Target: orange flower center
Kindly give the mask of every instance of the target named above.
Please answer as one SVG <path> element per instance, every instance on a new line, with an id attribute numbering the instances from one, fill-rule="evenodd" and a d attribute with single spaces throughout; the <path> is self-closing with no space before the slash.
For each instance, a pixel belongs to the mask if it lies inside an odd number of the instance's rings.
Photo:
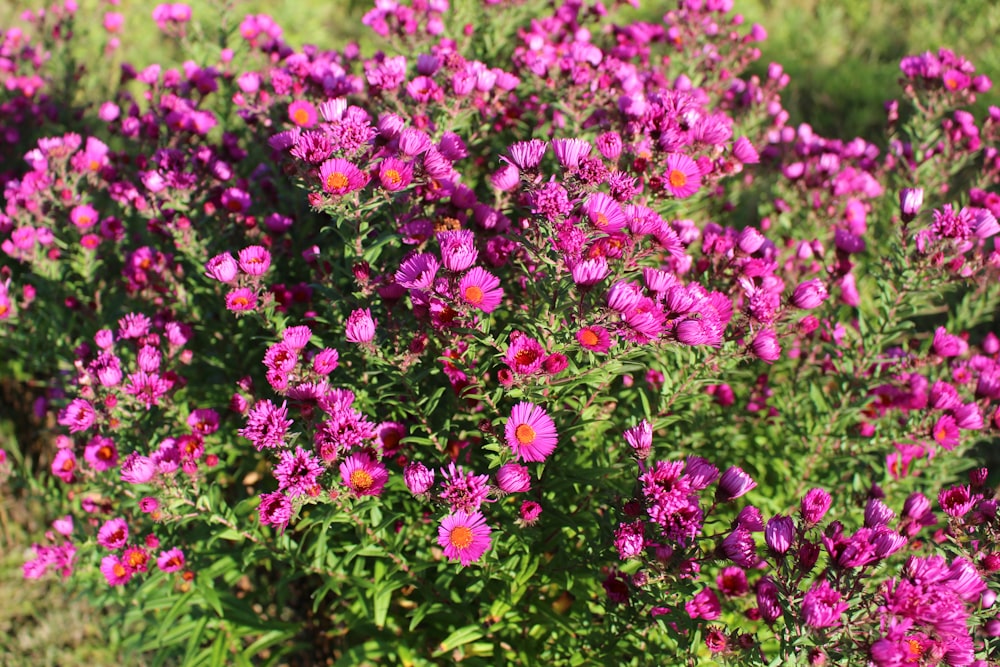
<path id="1" fill-rule="evenodd" d="M 111 459 L 113 451 L 109 446 L 103 446 L 98 449 L 97 453 L 97 457 L 99 460 L 106 461 Z"/>
<path id="2" fill-rule="evenodd" d="M 2 317 L 6 315 L 9 311 L 9 307 L 5 304 L 0 303 L 0 317 Z"/>
<path id="3" fill-rule="evenodd" d="M 89 169 L 92 171 L 98 171 L 100 167 L 100 163 L 97 160 L 91 159 L 88 164 Z"/>
<path id="4" fill-rule="evenodd" d="M 529 444 L 535 441 L 536 435 L 535 431 L 529 424 L 519 424 L 515 430 L 515 437 L 520 444 Z"/>
<path id="5" fill-rule="evenodd" d="M 602 212 L 598 212 L 596 216 L 596 220 L 594 221 L 594 225 L 598 227 L 603 227 L 607 225 L 609 221 L 606 215 Z"/>
<path id="6" fill-rule="evenodd" d="M 671 186 L 677 188 L 683 187 L 687 182 L 687 177 L 685 173 L 679 170 L 675 169 L 670 171 L 668 179 Z"/>
<path id="7" fill-rule="evenodd" d="M 243 296 L 239 296 L 234 298 L 232 302 L 234 306 L 241 307 L 246 307 L 250 304 L 248 298 Z"/>
<path id="8" fill-rule="evenodd" d="M 61 467 L 64 472 L 68 472 L 72 471 L 75 467 L 75 461 L 71 458 L 67 458 L 63 463 Z"/>
<path id="9" fill-rule="evenodd" d="M 481 303 L 483 299 L 483 292 L 480 287 L 473 285 L 467 287 L 464 291 L 464 297 L 467 302 L 474 305 L 477 305 Z"/>
<path id="10" fill-rule="evenodd" d="M 358 491 L 365 491 L 369 489 L 373 486 L 374 481 L 371 475 L 367 471 L 359 469 L 351 472 L 350 477 L 351 487 Z"/>
<path id="11" fill-rule="evenodd" d="M 308 123 L 309 119 L 309 115 L 307 111 L 302 108 L 298 108 L 293 112 L 292 117 L 293 122 L 300 126 Z"/>
<path id="12" fill-rule="evenodd" d="M 581 335 L 581 339 L 584 344 L 590 346 L 596 346 L 600 341 L 599 337 L 593 330 L 589 329 L 584 329 Z"/>
<path id="13" fill-rule="evenodd" d="M 384 172 L 384 177 L 387 182 L 393 185 L 399 185 L 402 181 L 402 177 L 398 170 L 394 169 L 389 169 Z"/>
<path id="14" fill-rule="evenodd" d="M 123 565 L 119 563 L 115 563 L 112 569 L 115 576 L 118 577 L 124 577 L 127 573 L 127 571 Z"/>
<path id="15" fill-rule="evenodd" d="M 349 179 L 342 172 L 333 172 L 326 178 L 326 185 L 329 190 L 333 191 L 345 189 L 349 186 Z"/>
<path id="16" fill-rule="evenodd" d="M 516 363 L 520 365 L 529 365 L 538 359 L 538 355 L 534 350 L 526 349 L 516 353 L 515 358 Z"/>
<path id="17" fill-rule="evenodd" d="M 458 549 L 466 549 L 472 544 L 473 538 L 473 532 L 468 526 L 456 526 L 451 532 L 449 536 L 449 540 L 454 547 Z"/>
<path id="18" fill-rule="evenodd" d="M 147 559 L 147 555 L 143 552 L 139 551 L 134 551 L 129 554 L 128 559 L 128 563 L 133 567 L 137 567 L 142 565 L 146 563 Z"/>

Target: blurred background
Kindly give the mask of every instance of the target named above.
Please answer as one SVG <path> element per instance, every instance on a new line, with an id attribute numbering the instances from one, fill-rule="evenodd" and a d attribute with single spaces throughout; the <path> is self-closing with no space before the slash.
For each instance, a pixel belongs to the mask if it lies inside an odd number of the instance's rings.
<path id="1" fill-rule="evenodd" d="M 884 102 L 897 96 L 900 58 L 906 55 L 946 47 L 973 61 L 977 71 L 1000 82 L 1000 50 L 992 47 L 1000 28 L 1000 4 L 990 0 L 954 1 L 922 0 L 735 0 L 735 10 L 767 29 L 768 39 L 760 45 L 762 56 L 753 71 L 763 76 L 770 62 L 780 63 L 792 79 L 783 96 L 793 124 L 809 122 L 821 135 L 848 139 L 858 135 L 883 146 Z M 58 582 L 24 584 L 20 566 L 30 554 L 31 537 L 39 535 L 53 511 L 13 497 L 0 483 L 0 665 L 40 666 L 143 664 L 112 653 L 100 621 L 100 612 L 73 600 Z M 310 44 L 332 49 L 357 40 L 365 47 L 378 46 L 359 20 L 372 4 L 367 0 L 300 0 L 293 2 L 190 0 L 195 20 L 206 27 L 204 39 L 217 39 L 218 28 L 234 30 L 245 14 L 268 13 L 283 27 L 285 40 L 295 47 Z M 117 62 L 128 61 L 140 68 L 157 61 L 178 62 L 175 46 L 162 39 L 150 16 L 157 3 L 149 0 L 120 0 L 116 7 L 102 0 L 80 0 L 74 41 L 78 61 L 85 64 L 109 57 L 102 51 L 107 36 L 102 25 L 104 13 L 112 10 L 125 16 L 120 48 L 110 58 Z M 34 397 L 25 385 L 0 382 L 0 448 L 12 451 L 33 447 L 43 424 L 29 417 Z M 0 0 L 0 30 L 21 25 L 20 14 L 43 7 L 41 3 Z M 645 1 L 642 8 L 629 13 L 645 21 L 656 21 L 674 3 Z M 981 97 L 974 112 L 980 117 L 991 104 L 1000 105 L 1000 94 L 995 90 Z M 52 475 L 41 474 L 42 483 L 52 483 Z M 113 73 L 106 86 L 116 85 Z"/>

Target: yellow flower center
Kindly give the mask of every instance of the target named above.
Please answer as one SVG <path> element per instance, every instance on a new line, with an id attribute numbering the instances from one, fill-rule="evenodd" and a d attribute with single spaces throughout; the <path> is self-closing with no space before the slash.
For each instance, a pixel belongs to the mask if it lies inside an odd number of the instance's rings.
<path id="1" fill-rule="evenodd" d="M 402 181 L 402 177 L 399 171 L 395 169 L 389 169 L 384 172 L 384 177 L 385 181 L 393 185 L 399 185 Z"/>
<path id="2" fill-rule="evenodd" d="M 357 491 L 366 491 L 372 487 L 374 482 L 373 478 L 367 471 L 360 469 L 352 471 L 350 475 L 350 485 Z"/>
<path id="3" fill-rule="evenodd" d="M 670 171 L 668 179 L 672 187 L 677 188 L 683 187 L 687 182 L 687 177 L 685 173 L 679 170 L 675 169 Z"/>
<path id="4" fill-rule="evenodd" d="M 118 577 L 123 577 L 128 573 L 123 565 L 119 563 L 115 563 L 112 569 L 115 576 Z"/>
<path id="5" fill-rule="evenodd" d="M 308 123 L 309 119 L 309 115 L 307 111 L 302 108 L 298 108 L 293 112 L 292 117 L 293 122 L 300 126 Z"/>
<path id="6" fill-rule="evenodd" d="M 466 549 L 473 543 L 473 532 L 468 526 L 456 526 L 451 532 L 449 536 L 449 540 L 454 547 L 458 549 Z"/>
<path id="7" fill-rule="evenodd" d="M 326 185 L 329 190 L 333 191 L 345 189 L 348 187 L 349 183 L 347 176 L 340 172 L 333 172 L 326 178 Z"/>
<path id="8" fill-rule="evenodd" d="M 249 301 L 247 297 L 241 296 L 237 296 L 232 301 L 233 305 L 237 307 L 246 307 L 249 305 Z"/>
<path id="9" fill-rule="evenodd" d="M 602 227 L 606 226 L 609 222 L 607 216 L 603 213 L 599 212 L 596 216 L 596 220 L 594 221 L 594 225 L 598 227 Z"/>
<path id="10" fill-rule="evenodd" d="M 533 443 L 536 437 L 536 432 L 529 424 L 519 424 L 515 430 L 515 437 L 519 443 L 523 445 Z"/>

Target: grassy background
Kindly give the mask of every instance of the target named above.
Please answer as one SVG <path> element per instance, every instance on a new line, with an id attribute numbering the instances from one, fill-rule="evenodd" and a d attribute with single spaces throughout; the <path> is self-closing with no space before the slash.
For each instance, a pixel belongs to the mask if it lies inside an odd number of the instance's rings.
<path id="1" fill-rule="evenodd" d="M 971 59 L 981 73 L 1000 79 L 1000 51 L 992 49 L 992 37 L 1000 31 L 1000 7 L 987 0 L 944 3 L 933 0 L 848 0 L 836 3 L 820 0 L 737 0 L 737 7 L 749 22 L 761 23 L 769 33 L 758 70 L 762 74 L 769 62 L 780 62 L 793 80 L 784 97 L 794 123 L 808 121 L 820 134 L 848 138 L 859 135 L 877 141 L 884 118 L 883 103 L 896 95 L 900 57 L 946 46 Z M 21 566 L 54 511 L 32 504 L 29 487 L 0 484 L 0 621 L 0 665 L 110 665 L 123 664 L 103 636 L 101 612 L 87 607 L 57 582 L 27 583 L 21 579 Z M 270 12 L 284 29 L 286 39 L 295 47 L 308 43 L 331 49 L 357 38 L 369 43 L 359 19 L 370 5 L 366 0 L 344 2 L 307 0 L 279 5 L 261 0 L 240 2 L 193 0 L 195 18 L 207 26 L 206 38 L 217 39 L 217 27 L 236 26 L 244 14 Z M 78 21 L 77 57 L 83 64 L 101 59 L 104 36 L 100 18 L 109 8 L 127 16 L 121 49 L 114 57 L 139 66 L 176 59 L 169 44 L 161 41 L 149 15 L 157 3 L 144 0 L 122 0 L 116 9 L 96 0 L 82 0 Z M 0 392 L 0 447 L 12 452 L 22 446 L 38 460 L 45 441 L 25 434 L 23 414 L 26 408 Z M 0 3 L 0 28 L 14 26 L 21 11 L 39 6 L 32 2 Z M 673 3 L 645 3 L 643 14 L 653 20 Z M 1000 95 L 992 92 L 980 100 L 981 111 L 988 104 L 1000 104 Z"/>

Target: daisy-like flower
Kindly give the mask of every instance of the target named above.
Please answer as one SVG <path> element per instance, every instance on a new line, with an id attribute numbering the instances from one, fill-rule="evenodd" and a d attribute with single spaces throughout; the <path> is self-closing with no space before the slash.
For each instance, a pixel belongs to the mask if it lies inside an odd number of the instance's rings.
<path id="1" fill-rule="evenodd" d="M 444 517 L 439 528 L 438 544 L 444 549 L 444 553 L 448 558 L 460 561 L 464 567 L 480 559 L 485 552 L 491 545 L 490 533 L 491 529 L 486 525 L 484 516 L 480 512 L 467 513 L 459 511 Z"/>
<path id="2" fill-rule="evenodd" d="M 506 441 L 518 459 L 530 462 L 540 462 L 545 460 L 555 449 L 557 442 L 557 433 L 553 421 L 542 408 L 529 402 L 521 402 L 514 407 L 505 428 Z"/>
<path id="3" fill-rule="evenodd" d="M 406 258 L 401 264 L 395 275 L 396 282 L 408 289 L 426 289 L 431 287 L 440 265 L 437 259 L 429 253 L 419 253 Z"/>
<path id="4" fill-rule="evenodd" d="M 103 558 L 100 566 L 100 570 L 105 577 L 109 585 L 114 586 L 123 585 L 131 579 L 133 573 L 125 566 L 117 556 L 113 555 L 108 555 Z"/>
<path id="5" fill-rule="evenodd" d="M 308 493 L 317 486 L 317 480 L 324 470 L 322 463 L 313 455 L 300 447 L 296 447 L 295 452 L 284 450 L 279 453 L 280 462 L 274 469 L 274 475 L 279 484 L 279 490 L 283 491 L 291 498 Z"/>
<path id="6" fill-rule="evenodd" d="M 385 190 L 392 191 L 396 191 L 404 189 L 411 183 L 413 176 L 413 168 L 411 164 L 394 157 L 387 157 L 380 162 L 378 174 L 380 183 Z"/>
<path id="7" fill-rule="evenodd" d="M 576 339 L 582 347 L 588 350 L 599 353 L 605 353 L 610 349 L 611 343 L 610 333 L 603 327 L 599 326 L 588 326 L 580 329 L 576 334 Z"/>
<path id="8" fill-rule="evenodd" d="M 350 162 L 341 158 L 336 158 L 324 162 L 320 167 L 320 178 L 324 191 L 333 195 L 340 196 L 362 188 L 367 182 L 367 177 L 357 166 Z"/>
<path id="9" fill-rule="evenodd" d="M 538 341 L 516 330 L 510 337 L 510 342 L 504 358 L 504 361 L 515 374 L 526 375 L 538 372 L 546 356 L 545 350 Z"/>
<path id="10" fill-rule="evenodd" d="M 124 519 L 118 518 L 114 518 L 105 522 L 98 531 L 97 541 L 99 545 L 110 550 L 116 550 L 122 548 L 126 543 L 128 539 L 129 533 L 127 524 Z"/>
<path id="11" fill-rule="evenodd" d="M 538 139 L 533 139 L 528 141 L 517 142 L 511 145 L 508 149 L 509 157 L 503 155 L 500 159 L 513 165 L 522 170 L 532 169 L 538 166 L 542 159 L 548 147 L 548 142 Z"/>
<path id="12" fill-rule="evenodd" d="M 594 285 L 602 280 L 609 274 L 610 270 L 606 259 L 602 255 L 598 257 L 582 261 L 574 264 L 571 270 L 572 277 L 575 284 L 584 287 L 589 287 Z"/>
<path id="13" fill-rule="evenodd" d="M 345 336 L 348 341 L 354 343 L 369 343 L 374 339 L 377 322 L 371 316 L 370 309 L 367 308 L 363 309 L 357 309 L 350 314 L 347 321 Z"/>
<path id="14" fill-rule="evenodd" d="M 461 278 L 459 285 L 459 298 L 465 303 L 486 313 L 492 312 L 501 302 L 504 292 L 500 285 L 499 279 L 480 267 L 474 267 Z"/>
<path id="15" fill-rule="evenodd" d="M 93 469 L 99 472 L 107 470 L 117 465 L 118 459 L 118 453 L 114 442 L 109 438 L 103 437 L 98 435 L 93 437 L 86 446 L 84 455 L 84 459 L 88 462 Z"/>
<path id="16" fill-rule="evenodd" d="M 695 162 L 686 155 L 678 153 L 671 153 L 666 156 L 665 175 L 663 182 L 664 188 L 674 196 L 678 198 L 686 198 L 691 196 L 699 189 L 701 182 L 701 173 Z"/>
<path id="17" fill-rule="evenodd" d="M 298 127 L 309 128 L 314 126 L 317 121 L 317 109 L 310 103 L 303 100 L 297 100 L 288 105 L 288 115 L 290 120 Z"/>
<path id="18" fill-rule="evenodd" d="M 157 557 L 157 565 L 160 570 L 167 573 L 177 571 L 183 568 L 186 561 L 182 550 L 178 548 L 174 548 L 164 551 Z"/>
<path id="19" fill-rule="evenodd" d="M 226 308 L 232 312 L 244 312 L 256 310 L 257 302 L 257 296 L 253 289 L 249 288 L 238 288 L 229 292 L 226 296 Z"/>
<path id="20" fill-rule="evenodd" d="M 344 484 L 350 488 L 356 495 L 361 496 L 370 495 L 379 496 L 388 478 L 388 472 L 384 466 L 364 452 L 356 452 L 345 459 L 340 466 L 340 471 Z"/>
<path id="21" fill-rule="evenodd" d="M 625 227 L 627 223 L 627 219 L 619 203 L 605 193 L 597 192 L 590 196 L 584 205 L 583 209 L 594 228 L 600 231 L 608 233 L 618 231 Z"/>
<path id="22" fill-rule="evenodd" d="M 231 254 L 227 252 L 215 256 L 206 263 L 205 267 L 207 276 L 218 281 L 226 283 L 232 282 L 236 278 L 238 271 L 238 264 Z"/>
<path id="23" fill-rule="evenodd" d="M 552 147 L 557 159 L 562 166 L 568 168 L 576 168 L 581 158 L 585 157 L 591 152 L 592 148 L 591 144 L 586 140 L 578 138 L 570 138 L 568 139 L 554 139 L 551 141 Z"/>
<path id="24" fill-rule="evenodd" d="M 474 242 L 474 233 L 470 230 L 450 230 L 437 233 L 437 238 L 441 251 L 442 263 L 446 269 L 457 272 L 464 271 L 474 264 L 479 255 Z"/>
<path id="25" fill-rule="evenodd" d="M 293 514 L 293 506 L 291 500 L 286 496 L 279 492 L 260 494 L 260 502 L 258 510 L 259 514 L 259 523 L 262 525 L 274 525 L 280 532 L 284 532 Z"/>

